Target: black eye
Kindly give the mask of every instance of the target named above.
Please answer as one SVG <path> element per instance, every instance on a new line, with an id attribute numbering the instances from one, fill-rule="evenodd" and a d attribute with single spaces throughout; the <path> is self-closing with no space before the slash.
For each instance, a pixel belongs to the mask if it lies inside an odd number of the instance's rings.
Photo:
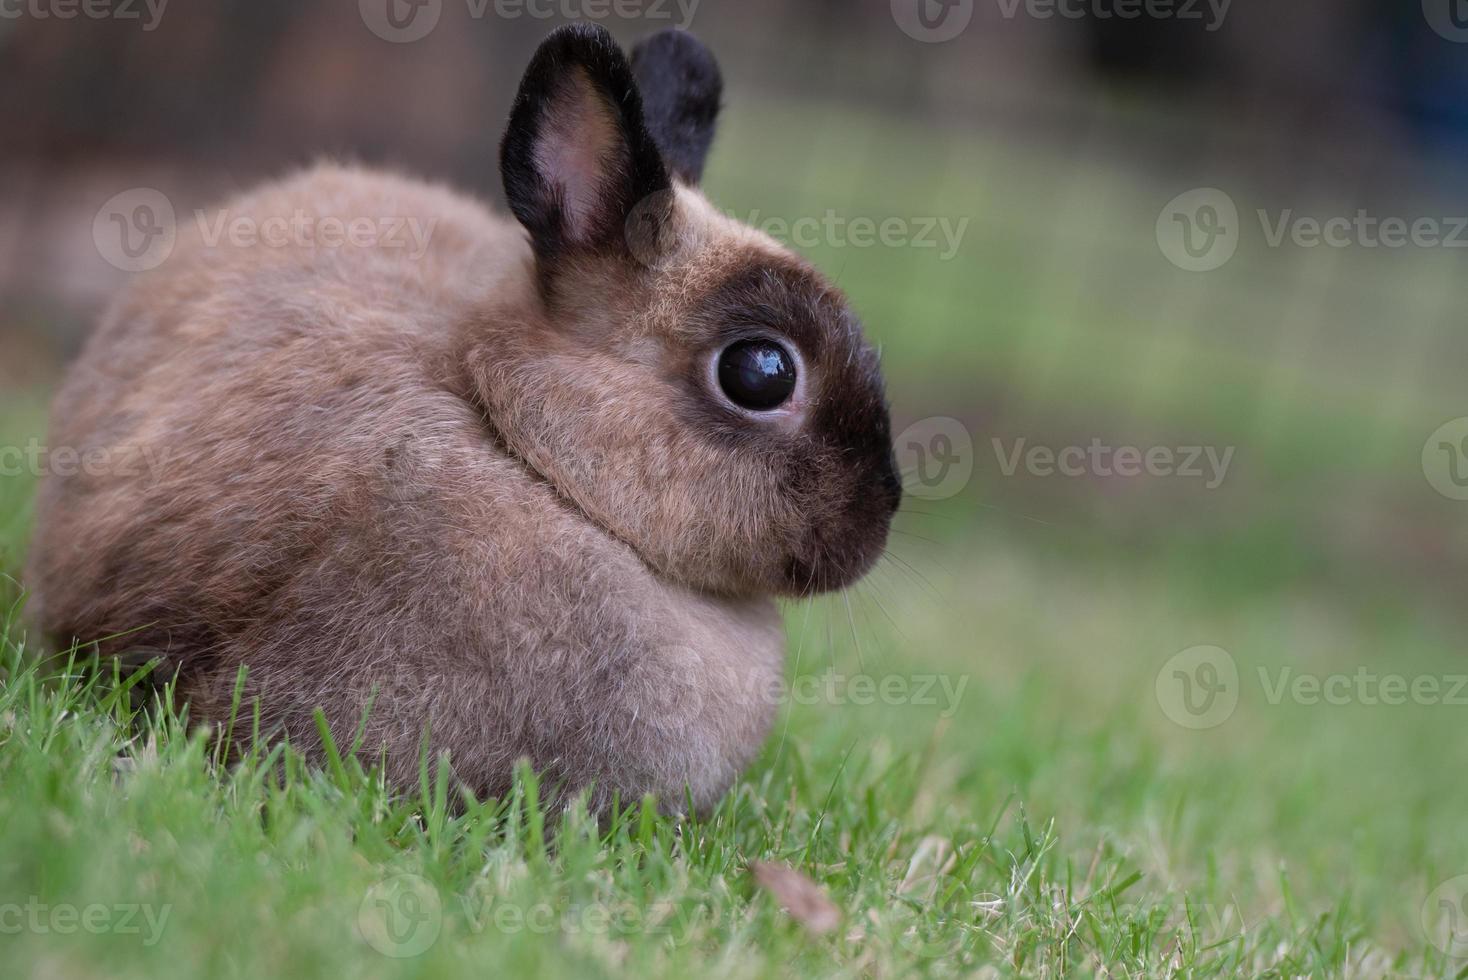
<path id="1" fill-rule="evenodd" d="M 796 371 L 793 359 L 785 349 L 772 341 L 756 339 L 736 342 L 724 350 L 718 362 L 718 377 L 721 388 L 730 400 L 740 407 L 755 411 L 767 411 L 778 407 L 790 397 L 796 385 Z"/>

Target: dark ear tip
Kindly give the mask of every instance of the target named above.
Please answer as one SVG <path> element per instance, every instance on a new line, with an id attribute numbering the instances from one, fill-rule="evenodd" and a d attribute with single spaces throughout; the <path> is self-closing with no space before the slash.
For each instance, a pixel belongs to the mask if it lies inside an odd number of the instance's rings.
<path id="1" fill-rule="evenodd" d="M 626 56 L 609 31 L 595 23 L 576 23 L 559 27 L 550 32 L 537 48 L 524 74 L 512 111 L 511 131 L 516 129 L 515 118 L 517 114 L 527 118 L 537 108 L 535 103 L 546 97 L 571 66 L 580 66 L 597 79 L 607 81 L 613 90 L 625 88 L 624 80 L 630 76 L 631 68 Z"/>
<path id="2" fill-rule="evenodd" d="M 648 125 L 668 165 L 685 182 L 697 184 L 712 140 L 715 121 L 721 107 L 723 83 L 716 59 L 709 49 L 686 31 L 670 28 L 649 36 L 633 49 L 631 62 L 633 72 L 642 95 Z"/>
<path id="3" fill-rule="evenodd" d="M 631 58 L 635 68 L 643 59 L 654 58 L 666 64 L 675 65 L 682 71 L 711 83 L 718 83 L 721 79 L 717 62 L 711 50 L 688 31 L 673 27 L 668 27 L 646 37 L 632 49 Z"/>
<path id="4" fill-rule="evenodd" d="M 610 60 L 625 61 L 625 54 L 607 29 L 598 24 L 588 23 L 576 23 L 555 28 L 539 45 L 532 60 L 532 66 L 539 64 L 558 64 L 568 61 L 588 63 L 604 63 Z"/>
<path id="5" fill-rule="evenodd" d="M 707 50 L 705 46 L 691 33 L 686 30 L 675 27 L 667 27 L 653 33 L 644 38 L 636 45 L 634 50 L 656 45 L 661 46 L 675 46 L 695 50 Z"/>
<path id="6" fill-rule="evenodd" d="M 550 45 L 591 44 L 616 47 L 616 42 L 608 30 L 600 24 L 588 22 L 578 22 L 558 27 L 551 31 L 541 45 L 543 47 Z"/>

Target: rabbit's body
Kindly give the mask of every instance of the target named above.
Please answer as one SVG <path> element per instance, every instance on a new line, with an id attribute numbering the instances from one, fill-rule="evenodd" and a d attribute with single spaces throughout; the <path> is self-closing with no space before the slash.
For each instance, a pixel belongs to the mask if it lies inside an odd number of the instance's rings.
<path id="1" fill-rule="evenodd" d="M 58 634 L 95 637 L 130 628 L 122 648 L 187 656 L 181 692 L 199 716 L 227 717 L 240 664 L 249 662 L 249 690 L 289 692 L 265 701 L 264 719 L 308 747 L 316 742 L 313 708 L 327 708 L 334 732 L 353 733 L 375 692 L 366 744 L 397 744 L 389 775 L 407 785 L 417 776 L 417 739 L 432 718 L 434 747 L 451 750 L 457 776 L 482 793 L 498 790 L 517 756 L 534 759 L 556 776 L 593 774 L 599 786 L 681 800 L 686 780 L 699 804 L 710 802 L 759 744 L 773 708 L 770 685 L 779 678 L 782 640 L 771 599 L 723 600 L 659 579 L 627 545 L 597 526 L 496 444 L 464 395 L 462 372 L 451 369 L 476 311 L 522 301 L 532 257 L 519 226 L 447 191 L 390 176 L 324 166 L 236 201 L 223 213 L 255 224 L 285 214 L 412 217 L 434 227 L 426 253 L 415 259 L 399 248 L 299 246 L 234 248 L 228 258 L 182 237 L 166 272 L 123 300 L 83 354 L 58 398 L 51 446 L 104 447 L 153 464 L 47 483 L 35 552 L 41 616 Z M 173 635 L 184 610 L 196 635 Z"/>
<path id="2" fill-rule="evenodd" d="M 778 700 L 783 636 L 773 597 L 842 586 L 864 572 L 880 551 L 898 494 L 876 361 L 839 294 L 776 243 L 716 213 L 694 189 L 718 100 L 717 72 L 706 52 L 685 34 L 660 34 L 639 53 L 638 77 L 604 31 L 574 27 L 551 36 L 527 72 L 505 142 L 502 170 L 517 224 L 442 188 L 350 168 L 318 167 L 186 223 L 172 256 L 119 298 L 57 397 L 50 445 L 110 464 L 44 480 L 28 583 L 43 628 L 59 641 L 101 641 L 105 651 L 164 661 L 195 718 L 226 725 L 243 666 L 244 731 L 257 704 L 263 728 L 318 753 L 317 708 L 343 747 L 366 718 L 358 747 L 400 788 L 415 785 L 422 751 L 448 753 L 455 777 L 477 794 L 499 793 L 522 756 L 566 792 L 593 787 L 595 805 L 655 792 L 667 806 L 709 806 L 759 748 Z M 651 90 L 645 124 L 637 84 Z"/>

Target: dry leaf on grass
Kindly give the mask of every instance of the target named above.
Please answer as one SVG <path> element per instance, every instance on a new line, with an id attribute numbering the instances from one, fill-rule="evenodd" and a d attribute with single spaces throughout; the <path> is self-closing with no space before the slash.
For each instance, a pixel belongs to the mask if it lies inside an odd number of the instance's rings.
<path id="1" fill-rule="evenodd" d="M 832 932 L 840 923 L 840 912 L 819 885 L 797 870 L 782 863 L 755 861 L 749 865 L 757 883 L 774 897 L 778 904 L 808 931 L 818 935 Z"/>

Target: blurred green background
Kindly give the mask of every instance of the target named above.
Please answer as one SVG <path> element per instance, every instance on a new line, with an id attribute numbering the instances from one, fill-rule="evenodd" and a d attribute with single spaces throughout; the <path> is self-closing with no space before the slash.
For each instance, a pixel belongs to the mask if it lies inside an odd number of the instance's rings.
<path id="1" fill-rule="evenodd" d="M 1298 923 L 1339 913 L 1346 947 L 1327 972 L 1450 971 L 1421 908 L 1436 887 L 1467 872 L 1468 692 L 1446 695 L 1464 671 L 1468 524 L 1468 425 L 1439 428 L 1468 416 L 1462 246 L 1384 245 L 1356 232 L 1341 245 L 1269 240 L 1273 225 L 1298 218 L 1427 219 L 1468 245 L 1468 200 L 1455 168 L 1464 146 L 1468 48 L 1430 3 L 1234 3 L 1220 22 L 1150 17 L 1044 16 L 1025 3 L 935 5 L 967 23 L 946 41 L 919 40 L 904 4 L 703 0 L 687 24 L 673 3 L 602 21 L 625 43 L 667 25 L 689 26 L 721 56 L 728 105 L 705 184 L 716 205 L 768 229 L 836 215 L 847 230 L 793 242 L 845 288 L 882 351 L 910 495 L 883 567 L 850 595 L 790 609 L 794 669 L 938 670 L 970 681 L 953 716 L 913 706 L 797 708 L 792 730 L 813 743 L 879 754 L 892 745 L 929 753 L 923 806 L 982 820 L 1014 793 L 1041 823 L 1054 817 L 1074 862 L 1105 845 L 1142 871 L 1154 897 L 1194 888 L 1247 909 L 1246 920 Z M 109 20 L 0 19 L 0 123 L 10 144 L 0 163 L 0 444 L 44 438 L 44 400 L 106 298 L 125 278 L 93 239 L 93 218 L 112 196 L 139 186 L 162 190 L 180 214 L 325 153 L 390 164 L 497 197 L 496 145 L 515 80 L 541 35 L 565 18 L 508 17 L 445 1 L 435 29 L 413 43 L 385 41 L 356 3 L 243 1 L 167 9 L 154 30 Z M 1056 474 L 1005 462 L 1021 439 L 1026 447 L 1206 447 L 1231 461 L 1220 483 L 1182 475 Z M 1192 725 L 1173 659 L 1198 646 L 1219 647 L 1236 670 L 1228 716 Z M 1441 680 L 1443 695 L 1386 705 L 1353 682 L 1340 704 L 1270 690 L 1283 671 L 1324 678 L 1392 675 Z M 0 482 L 3 570 L 19 574 L 34 474 L 9 472 Z M 1173 234 L 1214 214 L 1224 222 L 1196 272 Z M 899 227 L 903 242 L 856 243 L 850 221 Z M 943 456 L 963 477 L 924 483 L 922 454 Z"/>

